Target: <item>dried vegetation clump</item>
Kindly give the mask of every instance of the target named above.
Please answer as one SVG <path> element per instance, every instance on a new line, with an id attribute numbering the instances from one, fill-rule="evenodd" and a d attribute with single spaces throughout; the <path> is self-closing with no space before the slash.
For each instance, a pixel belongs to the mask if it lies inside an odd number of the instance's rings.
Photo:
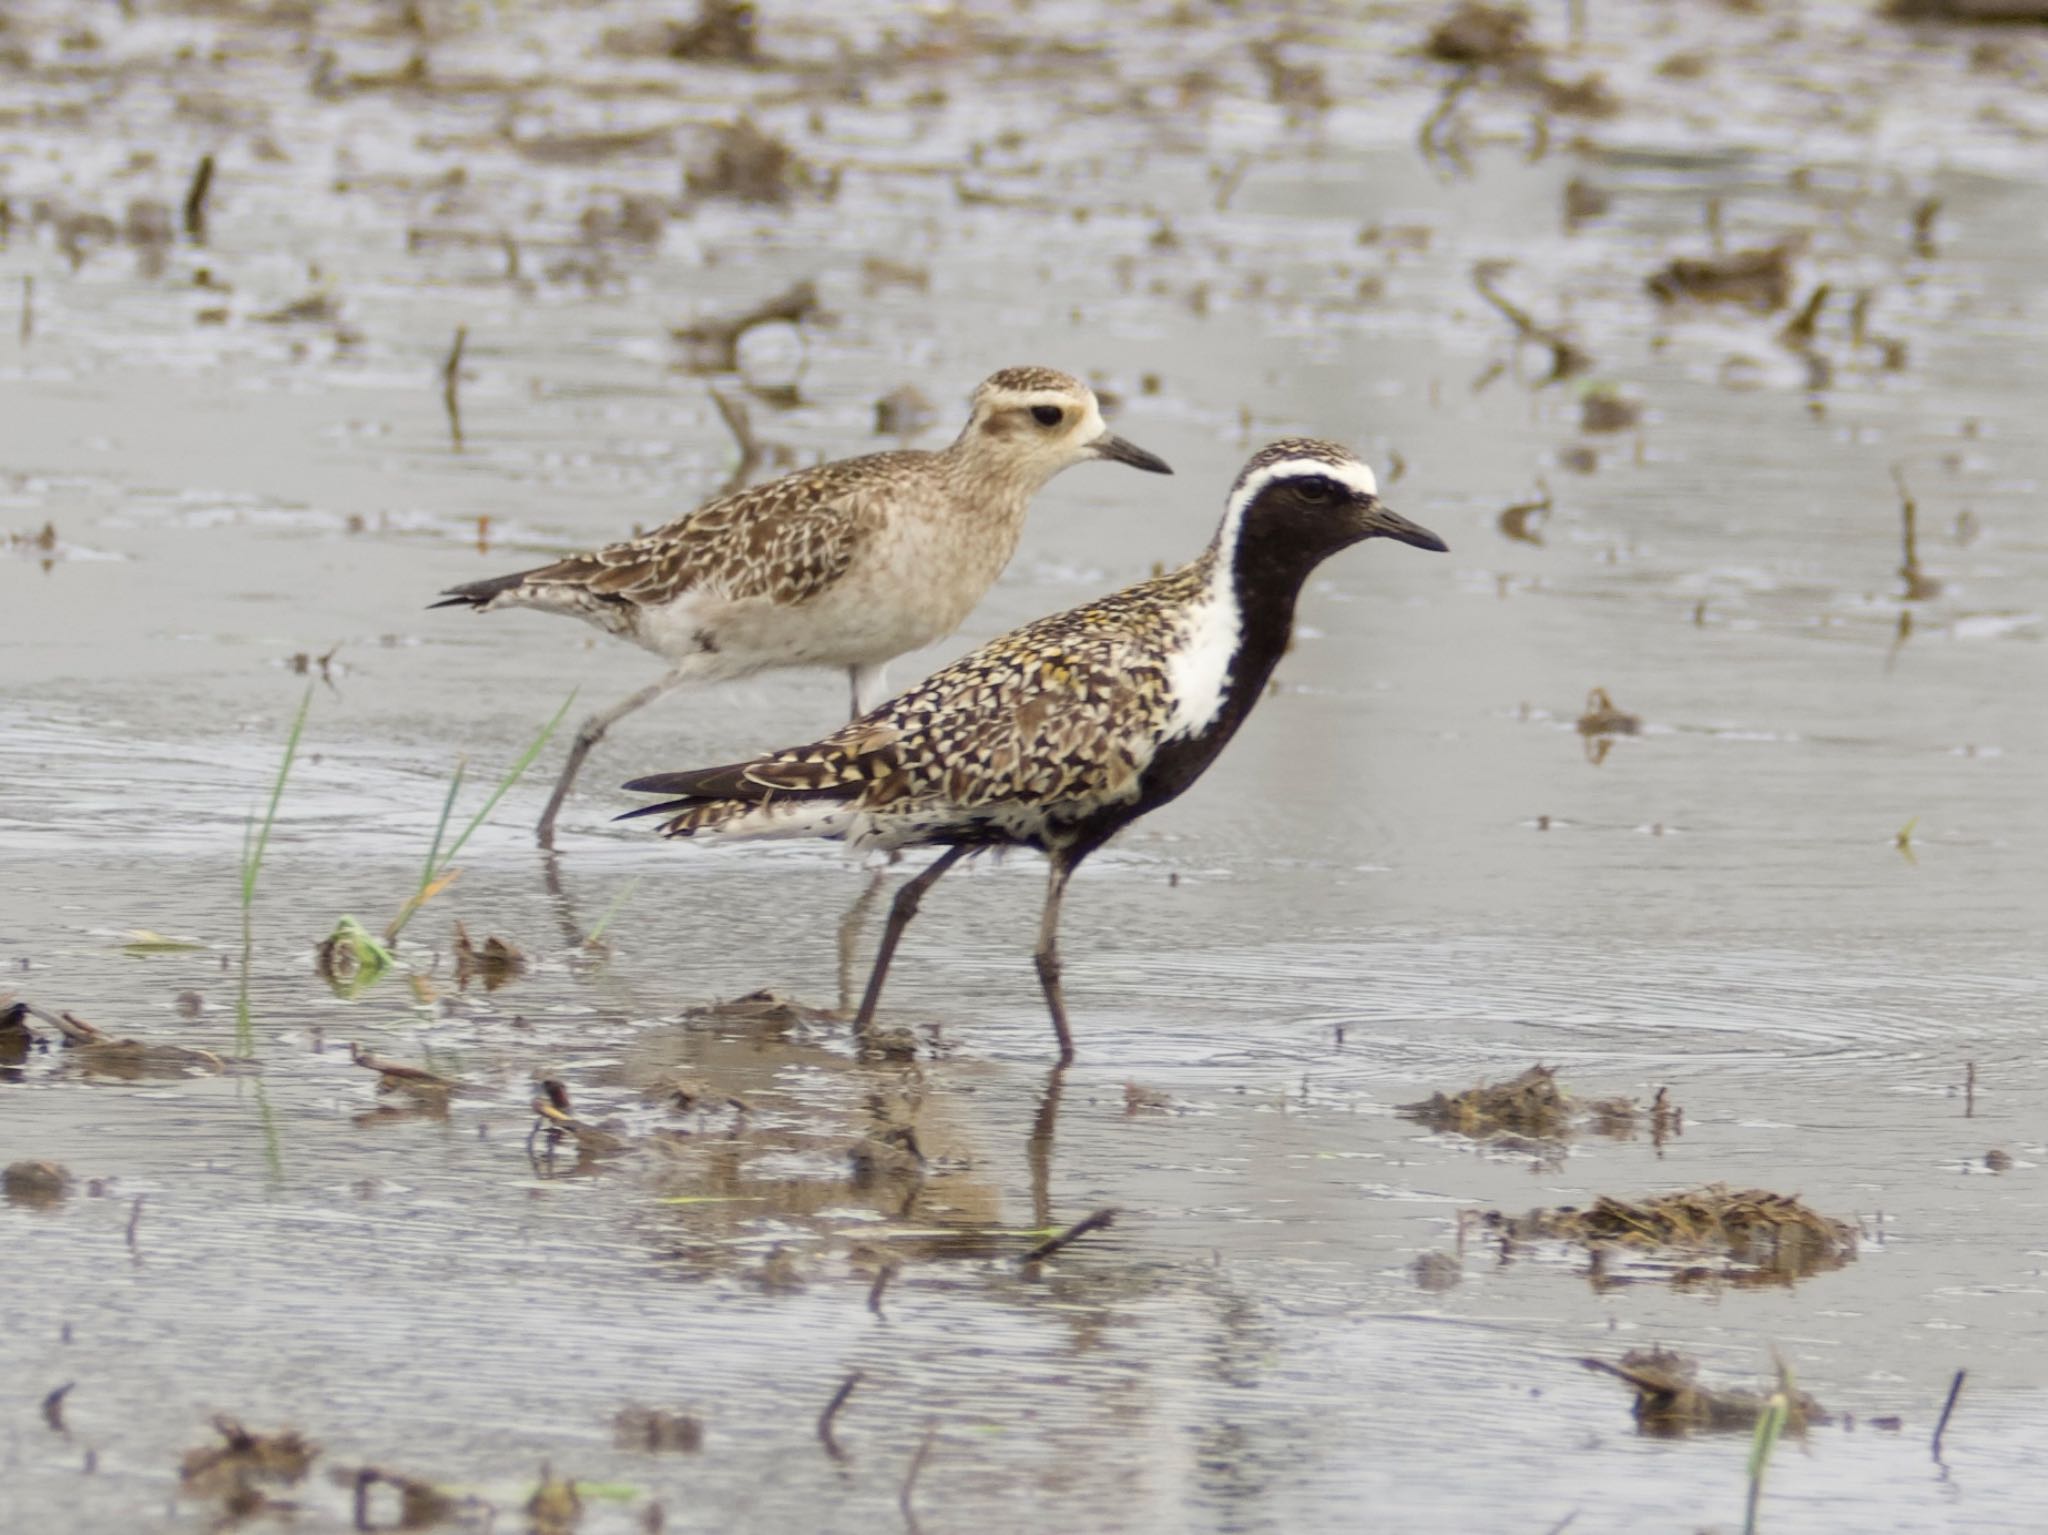
<path id="1" fill-rule="evenodd" d="M 684 62 L 754 66 L 764 62 L 759 44 L 755 6 L 746 0 L 703 0 L 695 17 L 687 22 L 669 19 L 608 29 L 601 40 L 602 50 L 611 56 L 629 58 L 661 58 Z"/>
<path id="2" fill-rule="evenodd" d="M 1694 1432 L 1736 1432 L 1752 1430 L 1775 1394 L 1782 1394 L 1786 1404 L 1785 1431 L 1800 1436 L 1810 1425 L 1826 1425 L 1834 1420 L 1814 1397 L 1793 1388 L 1782 1372 L 1776 1392 L 1712 1388 L 1699 1383 L 1697 1361 L 1669 1349 L 1630 1350 L 1618 1364 L 1588 1356 L 1580 1362 L 1589 1369 L 1612 1375 L 1634 1388 L 1633 1417 L 1642 1433 L 1655 1436 L 1681 1437 Z"/>
<path id="3" fill-rule="evenodd" d="M 1558 1139 L 1569 1133 L 1572 1104 L 1555 1082 L 1556 1069 L 1538 1064 L 1506 1082 L 1484 1083 L 1450 1096 L 1439 1091 L 1427 1100 L 1400 1106 L 1397 1112 L 1440 1133 L 1453 1132 L 1480 1140 L 1503 1133 Z"/>
<path id="4" fill-rule="evenodd" d="M 829 180 L 819 178 L 788 144 L 761 129 L 744 115 L 733 123 L 717 127 L 708 154 L 685 172 L 685 192 L 695 199 L 721 198 L 752 204 L 783 205 L 799 194 L 817 191 L 829 195 L 834 189 Z"/>
<path id="5" fill-rule="evenodd" d="M 53 1014 L 32 1004 L 17 1002 L 0 1011 L 0 1065 L 25 1059 L 29 1045 L 43 1043 L 26 1022 L 31 1015 L 57 1029 L 67 1062 L 89 1074 L 129 1080 L 158 1076 L 179 1076 L 194 1072 L 218 1074 L 226 1069 L 222 1058 L 207 1050 L 114 1037 L 69 1010 Z"/>
<path id="6" fill-rule="evenodd" d="M 1536 1209 L 1518 1217 L 1491 1210 L 1478 1217 L 1481 1226 L 1508 1241 L 1560 1241 L 1593 1249 L 1614 1247 L 1641 1252 L 1664 1250 L 1687 1255 L 1717 1255 L 1735 1267 L 1720 1276 L 1740 1282 L 1785 1282 L 1847 1265 L 1857 1253 L 1856 1232 L 1850 1225 L 1818 1214 L 1797 1198 L 1759 1190 L 1732 1190 L 1718 1183 L 1691 1190 L 1631 1201 L 1601 1195 L 1589 1208 Z M 1711 1278 L 1711 1271 L 1688 1267 L 1678 1278 Z"/>
<path id="7" fill-rule="evenodd" d="M 481 981 L 486 991 L 494 991 L 525 972 L 527 964 L 525 956 L 517 947 L 496 936 L 489 936 L 480 944 L 473 942 L 463 922 L 456 920 L 454 949 L 458 989 L 466 990 L 473 979 Z"/>
<path id="8" fill-rule="evenodd" d="M 220 1502 L 224 1517 L 231 1521 L 249 1516 L 274 1504 L 260 1484 L 294 1485 L 303 1479 L 321 1450 L 294 1429 L 266 1435 L 253 1432 L 225 1413 L 212 1421 L 223 1442 L 194 1448 L 183 1457 L 180 1470 L 181 1485 L 188 1496 Z"/>
<path id="9" fill-rule="evenodd" d="M 1556 1069 L 1539 1064 L 1506 1081 L 1481 1084 L 1451 1096 L 1440 1092 L 1426 1100 L 1399 1106 L 1397 1112 L 1440 1133 L 1457 1133 L 1476 1140 L 1510 1140 L 1519 1138 L 1560 1143 L 1581 1127 L 1618 1138 L 1634 1134 L 1639 1119 L 1647 1116 L 1657 1140 L 1682 1132 L 1682 1110 L 1670 1104 L 1662 1088 L 1648 1108 L 1622 1097 L 1584 1101 L 1570 1097 L 1555 1083 Z"/>
<path id="10" fill-rule="evenodd" d="M 1794 286 L 1794 260 L 1799 248 L 1797 241 L 1783 241 L 1768 248 L 1742 250 L 1704 258 L 1676 257 L 1646 281 L 1647 291 L 1660 302 L 1669 305 L 1684 301 L 1739 304 L 1761 314 L 1783 309 L 1790 301 Z"/>
<path id="11" fill-rule="evenodd" d="M 69 1170 L 60 1163 L 46 1160 L 21 1160 L 8 1165 L 0 1174 L 0 1192 L 9 1203 L 29 1209 L 48 1210 L 61 1205 L 71 1190 L 74 1180 Z"/>
<path id="12" fill-rule="evenodd" d="M 1620 110 L 1620 102 L 1597 73 L 1574 80 L 1561 80 L 1549 72 L 1546 49 L 1530 36 L 1528 11 L 1520 5 L 1493 5 L 1480 0 L 1463 0 L 1430 31 L 1422 47 L 1427 56 L 1471 74 L 1486 70 L 1497 74 L 1504 84 L 1535 96 L 1546 111 L 1567 116 L 1608 117 Z"/>
<path id="13" fill-rule="evenodd" d="M 613 1419 L 614 1441 L 619 1448 L 652 1452 L 695 1452 L 701 1448 L 703 1441 L 703 1424 L 693 1415 L 629 1404 L 617 1412 Z"/>
<path id="14" fill-rule="evenodd" d="M 773 323 L 799 325 L 817 316 L 820 308 L 816 285 L 806 279 L 748 309 L 729 316 L 708 318 L 671 329 L 671 337 L 686 350 L 682 369 L 693 374 L 731 373 L 738 370 L 737 349 L 742 335 L 757 326 Z"/>

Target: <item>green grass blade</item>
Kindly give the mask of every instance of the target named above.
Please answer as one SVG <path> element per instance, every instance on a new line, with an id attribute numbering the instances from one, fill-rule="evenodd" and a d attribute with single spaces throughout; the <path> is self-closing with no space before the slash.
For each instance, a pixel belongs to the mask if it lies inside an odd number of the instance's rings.
<path id="1" fill-rule="evenodd" d="M 585 938 L 585 943 L 596 943 L 625 903 L 638 888 L 642 878 L 637 876 L 627 882 L 609 904 L 596 925 Z"/>
<path id="2" fill-rule="evenodd" d="M 440 849 L 465 772 L 466 758 L 458 759 L 423 869 L 420 889 L 425 890 L 432 882 Z"/>
<path id="3" fill-rule="evenodd" d="M 576 694 L 573 690 L 557 712 L 497 786 L 484 804 L 468 823 L 435 868 L 436 873 L 444 871 L 453 861 L 472 834 L 486 821 L 501 799 L 522 776 L 552 737 L 574 701 Z"/>
<path id="4" fill-rule="evenodd" d="M 243 870 L 242 901 L 245 910 L 252 905 L 257 880 L 287 779 L 294 761 L 313 694 L 313 686 L 309 684 L 303 697 L 286 744 L 286 749 L 271 794 L 260 831 L 247 855 Z"/>
<path id="5" fill-rule="evenodd" d="M 1764 1475 L 1786 1424 L 1788 1413 L 1788 1397 L 1783 1389 L 1773 1393 L 1759 1418 L 1748 1462 L 1748 1495 L 1743 1535 L 1757 1535 L 1760 1506 Z"/>

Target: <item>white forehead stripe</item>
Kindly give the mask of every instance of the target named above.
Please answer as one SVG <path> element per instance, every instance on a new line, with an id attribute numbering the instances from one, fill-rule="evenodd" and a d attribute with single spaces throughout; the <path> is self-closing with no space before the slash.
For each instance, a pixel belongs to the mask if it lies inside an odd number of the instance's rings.
<path id="1" fill-rule="evenodd" d="M 1337 481 L 1364 495 L 1377 497 L 1377 483 L 1371 468 L 1358 460 L 1335 462 L 1322 458 L 1305 456 L 1286 459 L 1267 465 L 1250 475 L 1231 496 L 1226 508 L 1226 522 L 1234 525 L 1241 520 L 1243 512 L 1264 489 L 1276 480 L 1300 477 L 1317 476 Z"/>

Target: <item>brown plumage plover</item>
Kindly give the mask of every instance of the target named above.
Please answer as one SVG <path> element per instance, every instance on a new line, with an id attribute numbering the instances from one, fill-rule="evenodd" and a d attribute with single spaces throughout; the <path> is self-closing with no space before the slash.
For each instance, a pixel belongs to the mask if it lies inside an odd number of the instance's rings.
<path id="1" fill-rule="evenodd" d="M 941 847 L 940 856 L 897 894 L 856 1020 L 862 1032 L 870 1026 L 893 953 L 924 892 L 960 859 L 983 849 L 1021 846 L 1047 853 L 1052 868 L 1034 957 L 1064 1063 L 1074 1054 L 1061 987 L 1057 935 L 1062 895 L 1075 867 L 1131 821 L 1180 795 L 1207 768 L 1247 717 L 1289 641 L 1297 596 L 1308 575 L 1327 557 L 1360 540 L 1380 536 L 1441 553 L 1444 541 L 1380 503 L 1372 470 L 1341 447 L 1309 438 L 1273 443 L 1248 461 L 1230 493 L 1220 529 L 1207 549 L 1189 565 L 999 637 L 823 740 L 738 764 L 641 778 L 625 787 L 671 797 L 628 815 L 666 814 L 662 836 L 710 840 L 812 836 L 844 840 L 858 848 Z"/>
<path id="2" fill-rule="evenodd" d="M 449 588 L 435 606 L 524 607 L 574 616 L 664 657 L 669 673 L 581 725 L 537 831 L 543 847 L 552 845 L 554 822 L 584 759 L 612 725 L 680 684 L 734 679 L 779 666 L 828 666 L 848 671 L 855 717 L 884 701 L 887 662 L 951 634 L 995 581 L 1017 547 L 1029 502 L 1061 470 L 1091 458 L 1169 474 L 1166 462 L 1108 432 L 1092 390 L 1070 375 L 1036 367 L 995 372 L 976 389 L 966 429 L 942 452 L 894 451 L 827 463 L 710 502 L 647 535 L 533 569 Z"/>

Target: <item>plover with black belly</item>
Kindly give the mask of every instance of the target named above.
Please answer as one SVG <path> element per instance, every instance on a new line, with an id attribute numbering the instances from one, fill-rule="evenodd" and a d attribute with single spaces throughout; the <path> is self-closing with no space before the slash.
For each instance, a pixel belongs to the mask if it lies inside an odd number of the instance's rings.
<path id="1" fill-rule="evenodd" d="M 826 666 L 848 671 L 855 718 L 884 701 L 887 662 L 950 635 L 994 582 L 1014 553 L 1032 496 L 1061 470 L 1092 458 L 1170 474 L 1166 462 L 1108 432 L 1093 392 L 1077 378 L 1044 368 L 1009 368 L 993 374 L 974 391 L 968 425 L 942 452 L 896 451 L 825 463 L 710 502 L 647 535 L 530 570 L 449 588 L 434 606 L 523 607 L 578 617 L 667 659 L 669 674 L 583 723 L 537 829 L 542 846 L 551 846 L 556 817 L 584 760 L 611 725 L 681 684 L 735 679 L 780 666 Z"/>
<path id="2" fill-rule="evenodd" d="M 857 1017 L 858 1030 L 870 1027 L 894 951 L 924 892 L 959 860 L 981 849 L 1021 846 L 1047 853 L 1051 868 L 1034 958 L 1064 1063 L 1073 1057 L 1057 945 L 1061 900 L 1074 868 L 1131 821 L 1182 794 L 1213 761 L 1248 715 L 1289 641 L 1297 597 L 1308 575 L 1327 557 L 1366 538 L 1383 537 L 1442 553 L 1443 540 L 1381 504 L 1372 470 L 1342 447 L 1315 439 L 1287 439 L 1258 452 L 1237 478 L 1213 543 L 1189 565 L 997 638 L 823 740 L 736 765 L 643 777 L 625 787 L 672 797 L 628 815 L 667 815 L 661 835 L 706 840 L 817 836 L 882 850 L 930 844 L 944 851 L 897 894 Z"/>

